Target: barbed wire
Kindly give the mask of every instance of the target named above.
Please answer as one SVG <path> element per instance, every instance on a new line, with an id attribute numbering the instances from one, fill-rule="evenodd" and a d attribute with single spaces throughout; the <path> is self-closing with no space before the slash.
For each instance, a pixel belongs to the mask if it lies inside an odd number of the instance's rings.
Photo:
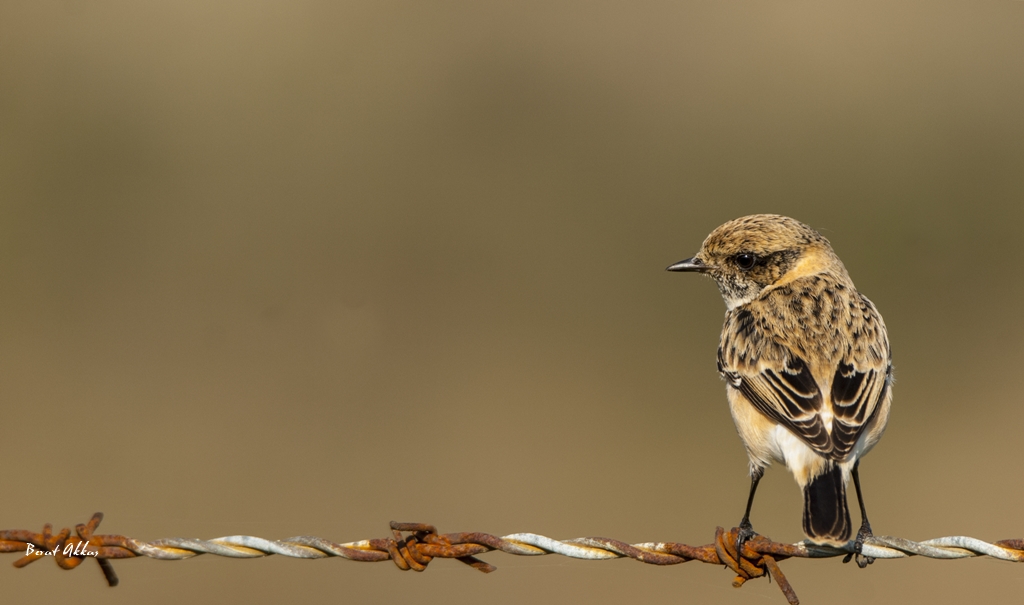
<path id="1" fill-rule="evenodd" d="M 728 567 L 737 574 L 732 584 L 738 588 L 748 580 L 767 575 L 774 579 L 791 605 L 800 603 L 795 593 L 777 563 L 789 557 L 820 558 L 844 556 L 844 563 L 859 555 L 868 560 L 921 556 L 940 559 L 951 559 L 986 556 L 1008 561 L 1024 562 L 1024 539 L 1003 540 L 993 543 L 963 536 L 951 536 L 918 542 L 887 536 L 870 537 L 858 554 L 852 541 L 841 547 L 820 546 L 804 542 L 793 544 L 778 543 L 759 535 L 742 544 L 742 553 L 736 549 L 738 529 L 717 528 L 714 543 L 696 547 L 674 542 L 651 542 L 630 544 L 613 539 L 594 537 L 559 540 L 532 533 L 517 533 L 500 537 L 477 532 L 439 534 L 434 526 L 428 524 L 391 522 L 392 537 L 364 540 L 340 544 L 320 537 L 300 536 L 278 541 L 239 535 L 208 540 L 173 538 L 144 542 L 120 535 L 94 533 L 104 516 L 97 512 L 87 523 L 75 525 L 76 540 L 68 527 L 55 534 L 51 523 L 45 525 L 41 533 L 24 530 L 0 530 L 0 552 L 25 552 L 14 564 L 17 569 L 50 555 L 61 569 L 71 570 L 90 557 L 97 561 L 110 587 L 120 582 L 109 560 L 142 557 L 167 560 L 186 559 L 205 554 L 236 558 L 256 558 L 273 555 L 310 559 L 333 557 L 369 562 L 392 560 L 400 570 L 423 571 L 433 558 L 454 558 L 486 574 L 497 568 L 475 557 L 492 550 L 525 557 L 554 554 L 580 559 L 597 560 L 628 558 L 652 565 L 673 565 L 695 560 Z"/>

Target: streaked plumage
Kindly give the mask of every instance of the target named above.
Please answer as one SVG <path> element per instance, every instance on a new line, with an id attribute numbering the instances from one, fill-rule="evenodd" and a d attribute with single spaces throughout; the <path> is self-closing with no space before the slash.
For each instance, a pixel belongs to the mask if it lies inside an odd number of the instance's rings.
<path id="1" fill-rule="evenodd" d="M 835 255 L 828 240 L 801 222 L 778 215 L 752 215 L 728 222 L 710 233 L 696 256 L 671 266 L 670 270 L 699 272 L 716 280 L 728 308 L 718 351 L 718 369 L 725 382 L 732 415 L 749 456 L 752 483 L 747 515 L 762 471 L 773 461 L 786 463 L 804 492 L 804 532 L 817 543 L 844 544 L 851 535 L 845 488 L 851 476 L 857 481 L 857 462 L 877 443 L 885 429 L 891 401 L 891 359 L 885 324 L 872 302 L 858 292 L 839 258 Z M 871 534 L 860 497 L 863 521 L 856 544 Z M 746 515 L 742 524 L 753 535 Z"/>

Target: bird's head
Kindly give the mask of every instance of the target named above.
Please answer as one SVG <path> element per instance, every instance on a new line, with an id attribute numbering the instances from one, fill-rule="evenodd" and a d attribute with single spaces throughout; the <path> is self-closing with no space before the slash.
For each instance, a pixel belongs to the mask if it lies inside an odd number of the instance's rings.
<path id="1" fill-rule="evenodd" d="M 847 272 L 826 239 L 810 227 L 792 218 L 770 214 L 758 214 L 743 217 L 730 221 L 716 228 L 704 241 L 699 252 L 693 257 L 671 265 L 666 269 L 672 271 L 700 273 L 715 279 L 729 310 L 752 301 L 768 288 L 778 287 L 801 277 L 828 272 L 835 272 L 845 276 Z"/>

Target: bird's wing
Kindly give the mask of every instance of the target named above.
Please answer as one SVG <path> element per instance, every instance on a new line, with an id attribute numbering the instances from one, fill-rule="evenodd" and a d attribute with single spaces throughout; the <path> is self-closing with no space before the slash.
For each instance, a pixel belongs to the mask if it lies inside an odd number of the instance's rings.
<path id="1" fill-rule="evenodd" d="M 805 362 L 794 354 L 784 363 L 766 367 L 762 362 L 760 372 L 753 368 L 735 368 L 726 363 L 720 350 L 719 359 L 720 371 L 729 384 L 740 391 L 752 405 L 764 415 L 787 428 L 818 453 L 831 457 L 832 441 L 823 421 L 821 413 L 823 402 L 822 392 Z"/>
<path id="2" fill-rule="evenodd" d="M 885 368 L 877 364 L 853 363 L 840 363 L 831 382 L 831 400 L 834 417 L 831 436 L 832 448 L 832 457 L 837 460 L 841 460 L 851 451 L 867 424 L 888 394 L 891 366 L 886 359 Z"/>

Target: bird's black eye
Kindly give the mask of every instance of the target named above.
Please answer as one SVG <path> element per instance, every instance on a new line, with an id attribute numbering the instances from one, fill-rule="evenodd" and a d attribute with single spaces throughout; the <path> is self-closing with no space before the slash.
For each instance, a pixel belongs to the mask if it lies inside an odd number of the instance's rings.
<path id="1" fill-rule="evenodd" d="M 755 254 L 751 253 L 743 253 L 736 255 L 735 260 L 738 267 L 743 270 L 749 270 L 756 264 L 757 258 Z"/>

